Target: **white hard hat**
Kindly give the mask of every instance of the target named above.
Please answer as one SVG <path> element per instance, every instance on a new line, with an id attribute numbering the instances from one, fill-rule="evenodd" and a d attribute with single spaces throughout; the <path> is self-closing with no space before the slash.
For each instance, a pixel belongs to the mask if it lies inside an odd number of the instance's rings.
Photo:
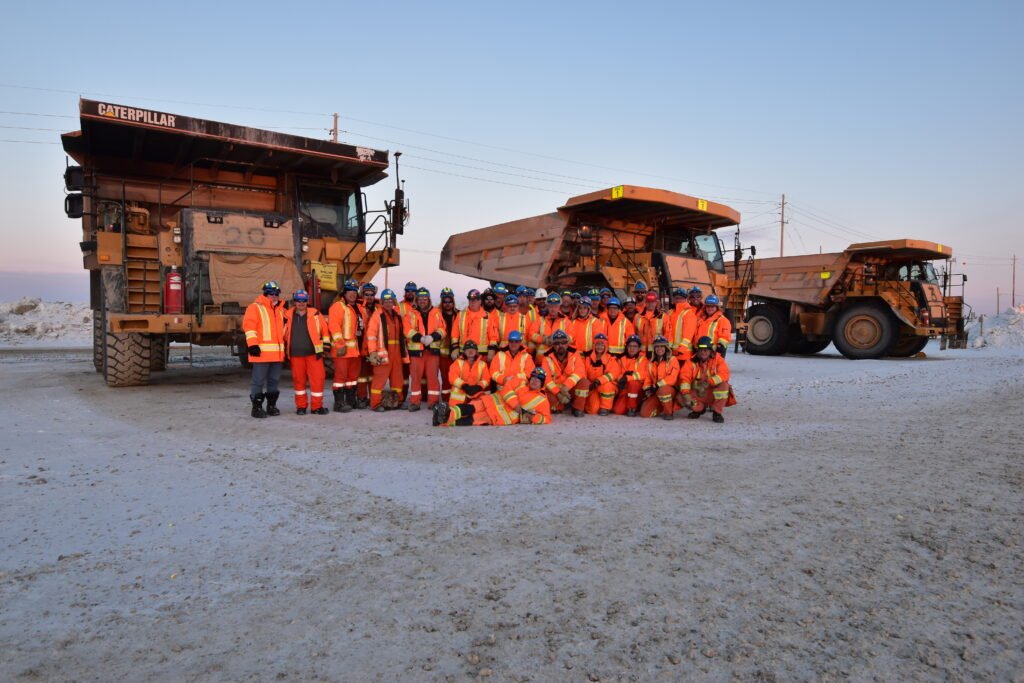
<path id="1" fill-rule="evenodd" d="M 538 288 L 535 293 L 535 297 L 539 299 L 546 299 L 548 295 L 547 289 L 542 288 Z"/>

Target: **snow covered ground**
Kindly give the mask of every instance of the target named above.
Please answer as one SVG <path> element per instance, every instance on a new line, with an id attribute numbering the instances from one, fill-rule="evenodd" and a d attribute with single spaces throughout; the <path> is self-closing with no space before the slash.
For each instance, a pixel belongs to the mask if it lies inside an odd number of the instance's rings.
<path id="1" fill-rule="evenodd" d="M 925 359 L 850 362 L 831 353 L 809 358 L 731 356 L 739 402 L 721 426 L 708 421 L 560 417 L 549 427 L 434 429 L 426 413 L 355 413 L 253 420 L 247 416 L 246 375 L 231 358 L 206 358 L 205 368 L 161 372 L 149 388 L 105 389 L 86 352 L 15 350 L 0 351 L 0 391 L 4 420 L 0 459 L 0 680 L 418 680 L 571 681 L 602 680 L 1012 680 L 1024 671 L 1024 462 L 1024 350 L 991 346 L 974 350 L 928 351 Z"/>
<path id="2" fill-rule="evenodd" d="M 0 303 L 0 346 L 71 347 L 92 346 L 92 311 L 87 304 L 79 304 L 43 302 L 38 298 L 24 298 L 16 302 Z"/>

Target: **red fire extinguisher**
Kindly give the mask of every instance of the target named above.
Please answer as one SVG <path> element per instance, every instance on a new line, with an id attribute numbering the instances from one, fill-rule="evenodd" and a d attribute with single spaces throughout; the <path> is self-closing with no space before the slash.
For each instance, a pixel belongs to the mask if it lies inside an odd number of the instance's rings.
<path id="1" fill-rule="evenodd" d="M 168 314 L 182 314 L 184 311 L 184 302 L 183 279 L 176 266 L 172 266 L 171 271 L 167 273 L 165 280 L 164 295 L 164 312 Z"/>
<path id="2" fill-rule="evenodd" d="M 320 309 L 322 292 L 321 286 L 316 272 L 312 271 L 307 279 L 307 291 L 310 296 L 310 306 L 318 310 Z"/>

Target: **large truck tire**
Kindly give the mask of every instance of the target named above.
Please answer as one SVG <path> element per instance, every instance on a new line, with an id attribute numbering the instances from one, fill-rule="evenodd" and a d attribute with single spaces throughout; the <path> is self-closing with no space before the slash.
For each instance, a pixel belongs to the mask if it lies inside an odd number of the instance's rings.
<path id="1" fill-rule="evenodd" d="M 789 345 L 790 329 L 786 314 L 777 307 L 767 304 L 758 304 L 749 308 L 747 312 L 747 329 L 745 345 L 746 352 L 753 355 L 779 355 L 785 353 Z"/>
<path id="2" fill-rule="evenodd" d="M 148 383 L 151 370 L 151 337 L 145 334 L 131 333 L 115 333 L 107 332 L 106 340 L 105 379 L 109 387 L 122 387 L 143 385 Z"/>
<path id="3" fill-rule="evenodd" d="M 790 340 L 788 352 L 797 355 L 813 355 L 819 353 L 829 346 L 832 342 L 831 338 L 827 337 L 815 340 L 810 340 L 798 333 L 793 333 Z"/>
<path id="4" fill-rule="evenodd" d="M 150 366 L 151 372 L 158 372 L 165 371 L 167 366 L 167 350 L 166 337 L 163 335 L 152 335 L 150 345 Z"/>
<path id="5" fill-rule="evenodd" d="M 890 311 L 878 305 L 868 303 L 854 305 L 840 313 L 837 319 L 832 341 L 838 350 L 848 359 L 876 359 L 884 356 L 893 345 L 897 333 L 895 321 Z"/>
<path id="6" fill-rule="evenodd" d="M 910 337 L 899 337 L 889 350 L 887 355 L 895 357 L 910 357 L 915 355 L 924 349 L 930 340 L 927 336 L 914 336 Z"/>
<path id="7" fill-rule="evenodd" d="M 104 354 L 104 347 L 106 342 L 103 316 L 101 312 L 93 310 L 93 360 L 95 371 L 99 373 L 103 373 L 104 362 L 103 358 Z"/>

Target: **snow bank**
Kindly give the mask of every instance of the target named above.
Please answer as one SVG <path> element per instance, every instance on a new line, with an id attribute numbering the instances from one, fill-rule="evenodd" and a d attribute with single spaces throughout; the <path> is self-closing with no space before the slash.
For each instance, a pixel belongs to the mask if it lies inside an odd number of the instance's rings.
<path id="1" fill-rule="evenodd" d="M 90 346 L 92 342 L 92 312 L 87 304 L 52 303 L 44 302 L 40 299 L 26 297 L 16 302 L 0 303 L 0 344 L 17 346 L 26 345 L 51 345 Z"/>
<path id="2" fill-rule="evenodd" d="M 969 344 L 971 348 L 992 347 L 1011 347 L 1024 348 L 1024 312 L 1019 309 L 1009 308 L 1002 314 L 995 316 L 986 316 L 967 325 L 967 329 Z"/>

